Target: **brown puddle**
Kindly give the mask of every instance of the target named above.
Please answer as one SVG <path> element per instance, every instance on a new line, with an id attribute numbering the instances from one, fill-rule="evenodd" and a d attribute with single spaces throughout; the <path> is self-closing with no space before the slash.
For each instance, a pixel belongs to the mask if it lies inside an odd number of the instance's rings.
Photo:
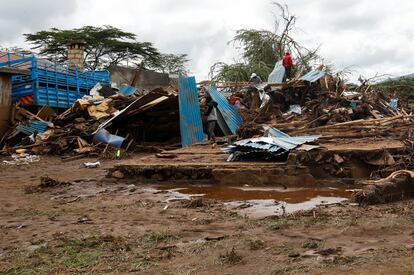
<path id="1" fill-rule="evenodd" d="M 352 194 L 344 189 L 322 188 L 321 189 L 315 188 L 292 189 L 272 188 L 260 188 L 238 187 L 212 186 L 183 186 L 163 185 L 158 188 L 162 190 L 168 190 L 187 195 L 192 196 L 196 195 L 204 198 L 225 201 L 238 201 L 261 200 L 273 200 L 282 201 L 293 204 L 302 203 L 317 197 L 331 197 L 349 199 Z"/>
<path id="2" fill-rule="evenodd" d="M 194 197 L 201 197 L 221 201 L 229 209 L 237 212 L 242 215 L 248 216 L 254 218 L 264 218 L 270 216 L 278 216 L 304 210 L 310 210 L 320 205 L 329 205 L 341 203 L 347 200 L 351 197 L 351 193 L 344 189 L 330 188 L 305 188 L 295 189 L 291 188 L 287 189 L 266 187 L 265 188 L 249 187 L 208 186 L 168 185 L 156 186 L 156 190 L 162 190 L 167 191 L 167 198 L 166 202 L 178 200 L 188 200 Z"/>

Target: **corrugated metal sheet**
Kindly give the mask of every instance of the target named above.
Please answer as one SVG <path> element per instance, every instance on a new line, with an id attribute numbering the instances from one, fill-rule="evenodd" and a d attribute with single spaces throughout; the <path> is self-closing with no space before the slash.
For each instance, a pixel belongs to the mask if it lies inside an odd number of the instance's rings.
<path id="1" fill-rule="evenodd" d="M 326 75 L 326 72 L 318 70 L 314 70 L 306 74 L 299 79 L 302 80 L 307 81 L 312 83 L 317 81 Z"/>
<path id="2" fill-rule="evenodd" d="M 223 149 L 224 152 L 232 154 L 229 158 L 230 161 L 246 158 L 265 159 L 270 159 L 294 149 L 300 145 L 317 140 L 320 136 L 308 136 L 292 137 L 281 131 L 274 128 L 269 128 L 262 137 L 242 140 L 235 143 Z"/>
<path id="3" fill-rule="evenodd" d="M 179 91 L 178 95 L 179 99 L 180 123 L 181 141 L 183 147 L 200 142 L 204 141 L 204 136 L 199 103 L 198 95 L 198 91 L 196 85 L 195 77 L 180 77 L 178 83 L 178 87 Z"/>
<path id="4" fill-rule="evenodd" d="M 228 127 L 232 133 L 232 134 L 236 134 L 237 130 L 241 126 L 243 122 L 242 118 L 235 107 L 233 105 L 229 104 L 228 100 L 218 91 L 216 87 L 210 87 L 208 91 L 212 98 L 212 99 L 218 103 L 218 108 L 222 115 Z"/>
<path id="5" fill-rule="evenodd" d="M 275 84 L 282 83 L 285 73 L 285 69 L 282 64 L 282 61 L 280 61 L 276 63 L 274 68 L 268 78 L 268 83 L 271 84 Z"/>
<path id="6" fill-rule="evenodd" d="M 35 131 L 39 133 L 44 133 L 48 127 L 48 123 L 40 121 L 32 121 L 29 123 L 21 124 L 16 127 L 17 130 L 27 135 L 32 135 Z"/>
<path id="7" fill-rule="evenodd" d="M 224 119 L 223 115 L 221 114 L 220 110 L 217 109 L 217 123 L 220 128 L 226 137 L 227 136 L 232 135 L 232 133 L 225 120 Z"/>

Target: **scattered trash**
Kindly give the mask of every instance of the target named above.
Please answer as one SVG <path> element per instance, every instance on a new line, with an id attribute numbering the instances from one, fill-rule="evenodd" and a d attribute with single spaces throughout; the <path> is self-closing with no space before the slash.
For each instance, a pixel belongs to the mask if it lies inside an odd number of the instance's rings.
<path id="1" fill-rule="evenodd" d="M 82 164 L 81 165 L 82 168 L 98 168 L 102 165 L 101 164 L 98 160 L 97 162 L 86 162 Z"/>
<path id="2" fill-rule="evenodd" d="M 302 114 L 302 109 L 300 105 L 290 105 L 288 112 L 289 113 L 294 113 L 300 115 Z"/>
<path id="3" fill-rule="evenodd" d="M 40 157 L 36 155 L 32 155 L 25 153 L 21 153 L 23 154 L 12 154 L 11 156 L 13 160 L 11 161 L 3 160 L 3 164 L 10 165 L 18 165 L 16 166 L 23 165 L 28 165 L 32 163 L 38 162 L 40 161 Z"/>

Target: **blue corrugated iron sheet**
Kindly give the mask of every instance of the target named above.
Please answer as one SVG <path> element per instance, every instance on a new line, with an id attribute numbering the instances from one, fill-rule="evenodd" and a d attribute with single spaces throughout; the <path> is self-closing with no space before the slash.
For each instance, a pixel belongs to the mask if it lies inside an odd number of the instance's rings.
<path id="1" fill-rule="evenodd" d="M 312 83 L 317 81 L 326 75 L 326 72 L 318 70 L 314 70 L 306 74 L 299 79 L 302 80 L 307 81 Z"/>
<path id="2" fill-rule="evenodd" d="M 198 92 L 196 84 L 195 77 L 180 77 L 178 83 L 178 87 L 179 91 L 178 95 L 179 101 L 180 123 L 181 141 L 183 147 L 200 142 L 204 141 L 204 137 L 199 101 L 198 96 Z"/>
<path id="3" fill-rule="evenodd" d="M 44 133 L 48 127 L 48 123 L 40 121 L 32 121 L 29 123 L 21 124 L 16 127 L 17 130 L 27 135 L 32 135 L 35 131 L 39 133 Z"/>
<path id="4" fill-rule="evenodd" d="M 280 61 L 276 63 L 274 68 L 268 78 L 268 83 L 271 84 L 275 84 L 282 83 L 285 73 L 285 69 L 282 64 L 282 61 Z"/>
<path id="5" fill-rule="evenodd" d="M 237 130 L 241 126 L 243 122 L 242 118 L 235 107 L 233 105 L 229 104 L 228 100 L 218 91 L 216 87 L 210 87 L 208 91 L 213 100 L 218 103 L 218 108 L 222 115 L 227 125 L 232 133 L 232 134 L 236 134 Z"/>

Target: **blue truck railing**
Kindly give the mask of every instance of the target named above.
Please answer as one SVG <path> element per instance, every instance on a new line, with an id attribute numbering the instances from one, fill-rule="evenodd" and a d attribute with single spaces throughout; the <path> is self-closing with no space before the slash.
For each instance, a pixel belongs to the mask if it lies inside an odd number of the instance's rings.
<path id="1" fill-rule="evenodd" d="M 8 67 L 29 70 L 29 75 L 12 76 L 12 98 L 13 102 L 19 102 L 23 105 L 51 106 L 57 108 L 68 108 L 78 99 L 88 94 L 91 89 L 99 82 L 105 84 L 109 84 L 109 71 L 88 71 L 82 72 L 78 71 L 76 67 L 71 67 L 54 63 L 47 60 L 38 58 L 33 55 L 26 55 L 7 52 L 8 53 L 0 53 L 0 67 Z"/>

